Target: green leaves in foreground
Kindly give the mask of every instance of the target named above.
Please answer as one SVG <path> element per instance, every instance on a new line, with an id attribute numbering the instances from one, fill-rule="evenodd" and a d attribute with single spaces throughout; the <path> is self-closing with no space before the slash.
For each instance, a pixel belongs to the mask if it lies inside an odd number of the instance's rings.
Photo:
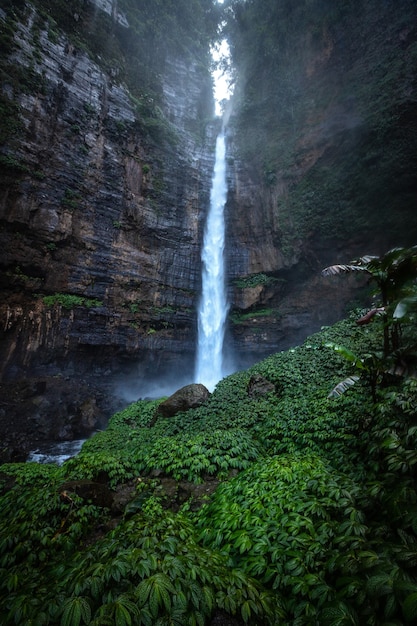
<path id="1" fill-rule="evenodd" d="M 164 434 L 164 425 L 151 428 L 144 426 L 130 427 L 128 432 L 125 425 L 120 423 L 119 427 L 98 434 L 84 444 L 82 451 L 79 455 L 65 464 L 65 468 L 68 473 L 77 477 L 93 478 L 104 471 L 108 474 L 111 486 L 129 479 L 135 474 L 148 473 L 153 470 L 160 470 L 178 480 L 185 480 L 202 483 L 203 475 L 210 475 L 225 478 L 230 470 L 243 469 L 262 455 L 262 445 L 255 441 L 247 430 L 236 428 L 213 428 L 209 431 L 192 434 L 185 430 L 174 434 Z M 170 417 L 166 426 L 168 433 L 174 418 Z"/>
<path id="2" fill-rule="evenodd" d="M 256 464 L 232 480 L 219 486 L 211 502 L 199 512 L 197 522 L 205 545 L 220 549 L 229 555 L 233 564 L 259 580 L 268 588 L 274 590 L 284 611 L 286 624 L 362 624 L 369 613 L 401 614 L 401 604 L 413 590 L 417 589 L 416 583 L 409 578 L 410 569 L 395 564 L 396 555 L 403 551 L 405 555 L 411 546 L 391 545 L 386 534 L 384 546 L 374 538 L 373 529 L 367 525 L 365 513 L 359 506 L 361 491 L 357 484 L 333 469 L 317 456 L 300 454 L 275 457 Z M 371 587 L 371 581 L 384 580 L 384 587 Z M 365 622 L 373 625 L 382 622 Z M 413 540 L 413 550 L 417 547 Z"/>
<path id="3" fill-rule="evenodd" d="M 36 507 L 31 503 L 31 511 L 17 508 L 20 503 L 20 487 L 3 496 L 1 504 L 8 504 L 17 514 L 14 524 L 12 510 L 8 517 L 11 535 L 1 546 L 0 613 L 5 626 L 33 623 L 54 626 L 107 626 L 154 626 L 158 624 L 201 625 L 208 623 L 213 612 L 218 608 L 239 616 L 247 623 L 254 614 L 261 623 L 273 626 L 279 623 L 280 612 L 272 594 L 262 589 L 262 585 L 243 572 L 230 566 L 228 559 L 217 551 L 203 547 L 198 543 L 195 529 L 186 516 L 165 511 L 155 502 L 143 507 L 142 513 L 132 516 L 93 544 L 88 536 L 75 535 L 67 525 L 68 510 L 59 506 L 59 494 L 48 496 L 57 510 L 46 528 L 49 509 L 45 510 L 45 518 L 36 514 Z M 3 525 L 2 536 L 7 538 L 7 530 Z M 36 516 L 38 528 L 31 529 Z M 61 545 L 68 532 L 72 535 Z M 41 524 L 45 524 L 45 534 L 41 530 Z M 29 496 L 25 490 L 21 497 Z"/>
<path id="4" fill-rule="evenodd" d="M 336 402 L 327 399 L 330 384 L 348 377 L 359 353 L 365 379 L 381 339 L 381 325 L 358 329 L 354 318 L 323 330 L 303 345 L 269 357 L 249 370 L 223 379 L 204 406 L 151 424 L 157 402 L 140 401 L 114 415 L 107 429 L 88 440 L 79 455 L 59 467 L 30 464 L 6 464 L 0 473 L 0 613 L 4 626 L 33 623 L 42 626 L 207 626 L 218 609 L 250 626 L 337 626 L 349 624 L 373 626 L 414 625 L 417 611 L 417 381 L 398 376 L 392 386 L 378 389 L 378 403 L 373 402 L 362 380 Z M 92 503 L 62 488 L 64 481 L 103 480 L 122 495 L 135 484 L 143 486 L 126 506 L 124 517 Z M 162 509 L 158 495 L 157 481 L 166 479 L 176 492 L 206 494 L 206 485 L 175 484 L 177 479 L 202 483 L 214 476 L 222 481 L 208 503 L 196 512 L 197 498 L 176 513 Z M 248 383 L 253 373 L 272 383 L 274 390 L 258 397 L 248 393 Z M 327 349 L 328 344 L 347 347 L 349 359 L 340 359 L 341 349 Z M 158 468 L 160 479 L 146 480 L 147 475 Z M 177 511 L 178 499 L 170 502 Z"/>
<path id="5" fill-rule="evenodd" d="M 82 597 L 76 597 L 65 600 L 61 622 L 61 626 L 79 626 L 80 623 L 89 624 L 91 620 L 91 609 L 87 600 Z"/>

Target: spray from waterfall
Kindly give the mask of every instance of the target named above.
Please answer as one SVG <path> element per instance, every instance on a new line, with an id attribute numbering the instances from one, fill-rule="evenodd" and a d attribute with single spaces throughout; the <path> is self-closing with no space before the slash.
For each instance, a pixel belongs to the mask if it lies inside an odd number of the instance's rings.
<path id="1" fill-rule="evenodd" d="M 227 194 L 225 148 L 225 139 L 223 131 L 216 139 L 215 163 L 210 196 L 210 205 L 205 228 L 202 253 L 202 292 L 198 312 L 198 341 L 195 374 L 195 382 L 204 384 L 211 392 L 224 375 L 223 348 L 225 332 L 225 326 L 228 309 L 225 282 L 224 252 L 225 238 L 225 229 L 224 210 Z"/>

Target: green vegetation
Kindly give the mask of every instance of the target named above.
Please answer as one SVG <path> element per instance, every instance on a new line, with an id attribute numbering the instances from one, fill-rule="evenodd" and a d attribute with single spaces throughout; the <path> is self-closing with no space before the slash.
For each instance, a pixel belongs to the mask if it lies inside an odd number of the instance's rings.
<path id="1" fill-rule="evenodd" d="M 218 608 L 252 626 L 371 625 L 415 623 L 417 612 L 417 492 L 415 478 L 417 463 L 417 380 L 392 373 L 378 381 L 374 398 L 365 379 L 359 381 L 337 400 L 327 398 L 336 381 L 350 374 L 352 364 L 327 345 L 342 345 L 361 356 L 383 350 L 385 318 L 374 315 L 370 324 L 357 325 L 364 312 L 358 310 L 351 317 L 310 337 L 302 346 L 271 356 L 249 369 L 223 379 L 204 405 L 171 418 L 155 417 L 159 400 L 135 402 L 112 417 L 106 429 L 86 441 L 79 455 L 59 467 L 30 464 L 3 464 L 0 475 L 0 609 L 5 626 L 29 622 L 54 626 L 102 625 L 207 624 Z M 115 514 L 109 503 L 101 503 L 76 494 L 76 481 L 90 481 L 115 492 L 131 489 L 123 514 Z M 176 483 L 176 492 L 188 485 L 213 486 L 202 507 L 186 500 L 180 508 L 162 495 L 164 479 Z M 395 292 L 404 307 L 402 345 L 415 336 L 415 288 L 403 300 L 404 285 Z M 273 390 L 263 395 L 249 393 L 252 377 L 267 379 Z"/>
<path id="2" fill-rule="evenodd" d="M 104 304 L 100 301 L 95 299 L 85 298 L 87 297 L 71 294 L 57 293 L 52 295 L 42 297 L 43 302 L 46 306 L 51 307 L 59 305 L 68 310 L 80 306 L 90 308 L 96 307 L 100 307 Z"/>
<path id="3" fill-rule="evenodd" d="M 410 330 L 417 307 L 417 295 L 415 277 L 417 273 L 417 245 L 410 248 L 394 248 L 381 257 L 365 256 L 348 264 L 339 264 L 330 266 L 322 271 L 323 275 L 328 276 L 356 272 L 367 273 L 376 284 L 381 306 L 374 308 L 357 321 L 359 325 L 368 325 L 377 314 L 383 316 L 383 341 L 382 350 L 365 354 L 361 358 L 345 347 L 332 343 L 326 344 L 352 363 L 360 375 L 365 375 L 370 385 L 374 402 L 377 397 L 377 385 L 384 381 L 387 374 L 416 378 L 417 364 L 417 346 L 414 335 Z M 360 376 L 354 375 L 337 384 L 330 396 L 338 396 L 342 394 L 358 380 Z"/>
<path id="4" fill-rule="evenodd" d="M 233 311 L 229 316 L 230 321 L 235 324 L 238 324 L 261 317 L 278 317 L 279 315 L 278 310 L 270 308 L 261 309 L 253 310 L 246 312 L 237 311 Z"/>
<path id="5" fill-rule="evenodd" d="M 65 188 L 62 200 L 62 205 L 63 205 L 71 210 L 76 210 L 79 206 L 79 202 L 81 197 L 79 192 L 69 188 Z"/>
<path id="6" fill-rule="evenodd" d="M 310 337 L 303 345 L 271 356 L 249 369 L 223 379 L 202 407 L 165 419 L 155 413 L 161 400 L 135 402 L 112 417 L 106 429 L 86 441 L 79 455 L 59 467 L 30 464 L 3 464 L 0 476 L 0 609 L 5 626 L 22 623 L 63 626 L 141 625 L 168 624 L 205 626 L 218 608 L 252 626 L 406 625 L 415 623 L 417 612 L 417 382 L 403 363 L 415 359 L 416 248 L 392 250 L 380 259 L 364 257 L 353 264 L 327 267 L 328 275 L 356 271 L 372 272 L 379 285 L 385 316 L 357 311 L 351 317 Z M 370 373 L 369 356 L 379 354 L 380 368 L 370 387 L 366 377 L 332 400 L 328 393 L 341 377 L 351 376 L 351 366 Z M 177 501 L 177 494 L 193 485 L 206 497 Z M 78 493 L 76 485 L 105 490 L 102 500 Z M 123 508 L 114 510 L 113 493 L 130 492 Z M 253 393 L 253 380 L 267 380 L 268 392 Z M 164 482 L 175 486 L 171 498 L 164 490 Z M 387 328 L 390 351 L 386 353 Z"/>
<path id="7" fill-rule="evenodd" d="M 0 166 L 24 173 L 29 173 L 29 168 L 25 164 L 13 157 L 9 155 L 0 155 Z"/>
<path id="8" fill-rule="evenodd" d="M 279 280 L 275 277 L 269 276 L 263 273 L 259 273 L 237 279 L 233 283 L 235 287 L 243 289 L 248 288 L 255 287 L 259 285 L 265 285 L 272 284 Z"/>

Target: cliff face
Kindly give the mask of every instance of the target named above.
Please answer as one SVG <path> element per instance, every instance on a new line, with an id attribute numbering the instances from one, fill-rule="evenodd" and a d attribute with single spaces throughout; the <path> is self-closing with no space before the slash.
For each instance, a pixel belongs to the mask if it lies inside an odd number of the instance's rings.
<path id="1" fill-rule="evenodd" d="M 192 376 L 200 279 L 200 248 L 209 195 L 218 122 L 214 121 L 208 44 L 217 27 L 211 10 L 219 4 L 205 0 L 183 3 L 139 3 L 135 0 L 5 1 L 0 12 L 0 68 L 3 80 L 0 95 L 0 224 L 1 338 L 0 433 L 5 443 L 1 458 L 11 458 L 14 450 L 32 448 L 39 439 L 70 438 L 98 427 L 124 400 L 147 394 L 144 379 L 156 380 L 155 394 L 164 395 L 171 373 L 177 386 Z M 227 28 L 237 77 L 233 109 L 227 132 L 228 169 L 227 238 L 228 281 L 231 306 L 227 345 L 228 359 L 238 367 L 300 342 L 311 332 L 342 317 L 351 307 L 366 303 L 363 282 L 320 278 L 320 269 L 333 262 L 348 262 L 357 255 L 382 253 L 392 246 L 414 243 L 417 224 L 415 171 L 417 166 L 416 99 L 417 8 L 412 0 L 353 1 L 335 6 L 334 0 L 253 0 L 249 3 L 232 3 L 226 8 Z"/>
<path id="2" fill-rule="evenodd" d="M 417 5 L 409 0 L 379 2 L 354 0 L 339 6 L 329 0 L 303 2 L 256 0 L 247 4 L 235 3 L 227 31 L 236 68 L 236 83 L 232 117 L 229 126 L 229 257 L 232 299 L 231 334 L 247 361 L 274 348 L 281 349 L 294 345 L 323 324 L 333 323 L 351 308 L 365 303 L 362 282 L 320 278 L 320 270 L 330 263 L 348 262 L 365 254 L 383 254 L 392 247 L 416 244 L 417 227 L 417 190 L 415 173 L 417 165 L 416 68 L 417 34 Z"/>
<path id="3" fill-rule="evenodd" d="M 185 375 L 192 365 L 195 334 L 195 310 L 200 278 L 200 239 L 209 196 L 216 128 L 205 125 L 204 112 L 213 108 L 210 75 L 204 65 L 178 58 L 167 58 L 161 78 L 160 104 L 145 127 L 142 109 L 124 84 L 63 32 L 54 33 L 35 7 L 27 4 L 17 16 L 1 11 L 0 20 L 14 46 L 3 66 L 4 83 L 1 106 L 9 113 L 1 157 L 0 230 L 2 299 L 0 306 L 2 334 L 2 420 L 10 423 L 19 414 L 26 414 L 31 438 L 72 436 L 86 427 L 93 427 L 114 409 L 114 383 L 130 374 L 133 381 L 145 375 L 148 367 L 159 374 L 178 367 Z M 94 11 L 110 15 L 107 27 L 129 30 L 128 18 L 114 8 L 116 3 L 97 1 Z M 148 107 L 153 106 L 151 95 L 145 95 Z M 22 392 L 18 384 L 23 379 L 26 387 Z M 92 397 L 96 406 L 90 417 Z M 83 17 L 72 16 L 77 23 Z"/>

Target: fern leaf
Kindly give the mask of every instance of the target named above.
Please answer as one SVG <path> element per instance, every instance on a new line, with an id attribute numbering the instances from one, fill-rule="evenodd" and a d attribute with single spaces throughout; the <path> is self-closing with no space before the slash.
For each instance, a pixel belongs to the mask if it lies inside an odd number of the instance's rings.
<path id="1" fill-rule="evenodd" d="M 251 609 L 249 601 L 247 600 L 242 604 L 241 608 L 241 612 L 242 618 L 244 622 L 245 623 L 249 622 L 251 615 Z"/>
<path id="2" fill-rule="evenodd" d="M 328 398 L 333 398 L 341 396 L 348 389 L 356 383 L 361 377 L 354 375 L 347 378 L 337 384 L 333 389 L 328 396 Z"/>
<path id="3" fill-rule="evenodd" d="M 193 581 L 189 581 L 189 590 L 191 598 L 192 604 L 196 609 L 200 609 L 201 608 L 201 604 L 203 600 L 203 595 L 202 591 L 197 583 Z"/>
<path id="4" fill-rule="evenodd" d="M 158 614 L 160 601 L 159 589 L 152 588 L 148 598 L 148 604 L 151 615 L 155 618 L 156 618 L 157 614 Z"/>
<path id="5" fill-rule="evenodd" d="M 148 599 L 152 586 L 149 578 L 141 581 L 139 585 L 137 586 L 135 595 L 140 606 L 144 606 Z"/>
<path id="6" fill-rule="evenodd" d="M 393 581 L 389 574 L 385 572 L 373 575 L 368 579 L 367 584 L 367 589 L 372 596 L 379 597 L 392 593 L 393 585 Z"/>
<path id="7" fill-rule="evenodd" d="M 356 613 L 351 607 L 348 607 L 345 603 L 341 602 L 336 606 L 331 606 L 324 608 L 321 615 L 322 619 L 322 623 L 328 626 L 344 626 L 350 624 L 354 626 L 358 624 L 358 621 Z"/>
<path id="8" fill-rule="evenodd" d="M 166 610 L 166 611 L 170 611 L 171 607 L 171 598 L 165 586 L 161 586 L 160 588 L 159 586 L 159 593 L 163 603 Z"/>
<path id="9" fill-rule="evenodd" d="M 204 602 L 203 604 L 205 611 L 205 612 L 210 613 L 212 612 L 214 605 L 214 601 L 215 601 L 213 593 L 210 587 L 206 586 L 205 585 L 202 589 Z"/>
<path id="10" fill-rule="evenodd" d="M 173 611 L 185 612 L 187 608 L 188 603 L 185 595 L 183 591 L 181 590 L 177 592 L 176 592 L 174 596 L 173 597 Z"/>
<path id="11" fill-rule="evenodd" d="M 124 605 L 120 603 L 116 603 L 115 616 L 115 623 L 119 626 L 132 626 L 132 618 L 128 610 Z"/>
<path id="12" fill-rule="evenodd" d="M 81 620 L 87 625 L 91 620 L 91 609 L 87 600 L 83 597 L 68 598 L 64 604 L 62 617 L 61 620 L 61 626 L 79 626 Z"/>
<path id="13" fill-rule="evenodd" d="M 358 264 L 338 264 L 330 266 L 323 269 L 321 273 L 322 276 L 333 276 L 341 274 L 357 272 L 361 272 L 368 271 L 367 268 Z"/>

